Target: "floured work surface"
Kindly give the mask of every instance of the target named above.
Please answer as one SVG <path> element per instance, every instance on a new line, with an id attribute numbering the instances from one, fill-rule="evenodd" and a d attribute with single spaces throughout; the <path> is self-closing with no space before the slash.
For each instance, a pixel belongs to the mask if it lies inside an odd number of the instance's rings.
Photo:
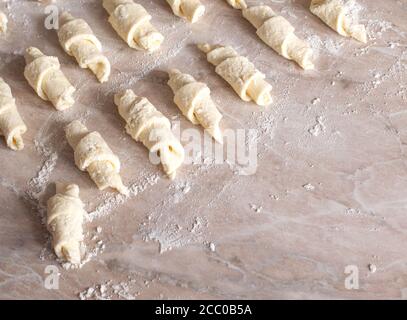
<path id="1" fill-rule="evenodd" d="M 339 36 L 308 11 L 308 1 L 266 1 L 296 27 L 296 34 L 309 42 L 319 55 L 315 71 L 303 71 L 293 62 L 285 60 L 259 40 L 252 26 L 224 1 L 204 1 L 207 15 L 192 25 L 174 16 L 165 1 L 138 1 L 152 14 L 154 25 L 166 38 L 160 50 L 151 55 L 131 50 L 107 23 L 107 15 L 99 1 L 56 1 L 57 5 L 86 20 L 102 43 L 112 66 L 112 75 L 107 83 L 99 84 L 92 73 L 79 67 L 60 47 L 55 31 L 44 29 L 44 7 L 32 1 L 11 0 L 2 7 L 9 18 L 9 32 L 1 39 L 1 75 L 11 86 L 18 108 L 28 127 L 23 152 L 11 152 L 2 140 L 0 146 L 1 179 L 0 184 L 0 298 L 80 298 L 84 299 L 203 298 L 407 298 L 406 267 L 406 207 L 407 172 L 405 164 L 407 77 L 407 1 L 360 1 L 362 22 L 367 26 L 369 37 L 367 45 Z M 196 156 L 196 164 L 184 164 L 173 182 L 164 177 L 161 167 L 150 164 L 146 149 L 128 136 L 113 100 L 114 92 L 129 88 L 147 98 L 182 131 L 194 126 L 183 117 L 173 102 L 166 72 L 169 68 L 177 68 L 208 84 L 224 118 L 221 125 L 225 129 L 245 129 L 245 147 L 256 146 L 257 171 L 226 161 L 216 165 L 211 157 Z M 54 181 L 69 181 L 79 185 L 90 219 L 84 226 L 89 261 L 79 270 L 65 270 L 56 260 L 50 246 L 49 235 L 43 224 L 46 200 L 54 193 Z M 86 174 L 75 167 L 72 151 L 64 139 L 63 126 L 73 119 L 81 119 L 90 130 L 99 131 L 122 161 L 121 175 L 133 194 L 127 199 L 110 191 L 100 192 Z M 199 41 L 231 45 L 264 72 L 273 87 L 274 103 L 265 108 L 241 101 L 195 46 Z M 39 99 L 23 77 L 24 62 L 23 53 L 27 46 L 36 46 L 49 55 L 58 55 L 64 72 L 77 89 L 75 107 L 65 112 L 56 112 L 50 104 Z M 45 267 L 56 264 L 61 272 L 58 290 L 49 290 L 44 287 Z M 359 290 L 349 290 L 345 287 L 347 265 L 359 270 Z"/>

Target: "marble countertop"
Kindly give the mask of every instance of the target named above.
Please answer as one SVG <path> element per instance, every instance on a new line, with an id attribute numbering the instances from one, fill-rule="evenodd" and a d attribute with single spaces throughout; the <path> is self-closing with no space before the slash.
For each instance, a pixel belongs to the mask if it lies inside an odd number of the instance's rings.
<path id="1" fill-rule="evenodd" d="M 303 71 L 293 63 L 282 58 L 258 39 L 253 27 L 223 1 L 202 0 L 207 10 L 203 19 L 193 26 L 174 16 L 165 1 L 137 0 L 153 15 L 153 23 L 167 38 L 157 53 L 147 54 L 130 49 L 116 34 L 107 22 L 107 16 L 99 0 L 56 1 L 55 5 L 87 20 L 104 46 L 104 50 L 112 65 L 110 82 L 99 84 L 91 72 L 79 68 L 74 60 L 65 54 L 59 45 L 55 31 L 44 29 L 44 6 L 33 1 L 14 0 L 0 4 L 10 21 L 8 34 L 0 38 L 0 74 L 11 86 L 20 112 L 29 129 L 24 138 L 26 146 L 22 152 L 11 152 L 2 140 L 0 144 L 0 299 L 280 299 L 407 298 L 407 149 L 407 0 L 359 0 L 361 21 L 367 26 L 370 38 L 367 45 L 337 35 L 309 12 L 307 0 L 264 1 L 291 21 L 301 38 L 308 40 L 318 54 L 315 71 Z M 216 164 L 211 156 L 197 155 L 192 163 L 183 165 L 175 181 L 168 180 L 159 167 L 149 163 L 147 150 L 128 136 L 113 101 L 114 92 L 127 87 L 147 97 L 183 132 L 194 127 L 181 115 L 172 101 L 173 95 L 167 84 L 166 70 L 176 67 L 208 84 L 223 116 L 222 128 L 244 134 L 243 149 L 256 155 L 255 171 L 228 159 Z M 43 223 L 47 199 L 55 192 L 54 183 L 61 180 L 77 183 L 90 218 L 84 226 L 89 261 L 79 270 L 64 269 L 52 252 L 49 236 Z M 100 192 L 87 175 L 74 166 L 72 149 L 65 142 L 63 126 L 73 119 L 82 119 L 90 129 L 99 131 L 121 160 L 123 181 L 133 189 L 130 198 L 125 199 L 110 190 Z M 195 45 L 201 42 L 228 44 L 247 57 L 262 71 L 273 86 L 274 103 L 266 108 L 243 102 L 218 75 Z M 58 55 L 63 70 L 77 89 L 75 106 L 66 112 L 58 112 L 48 103 L 38 98 L 23 77 L 24 51 L 29 46 L 36 46 L 49 55 Z M 46 288 L 46 273 L 50 265 L 59 268 L 58 289 Z M 348 287 L 350 277 L 357 282 L 358 286 Z"/>

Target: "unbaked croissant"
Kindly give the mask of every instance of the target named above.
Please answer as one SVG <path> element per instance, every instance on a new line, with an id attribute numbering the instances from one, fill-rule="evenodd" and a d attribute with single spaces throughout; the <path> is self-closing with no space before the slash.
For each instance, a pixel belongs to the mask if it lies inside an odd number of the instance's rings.
<path id="1" fill-rule="evenodd" d="M 178 69 L 169 70 L 169 79 L 168 84 L 174 93 L 174 101 L 186 118 L 194 124 L 201 124 L 210 135 L 217 141 L 222 143 L 222 133 L 219 126 L 222 116 L 218 110 L 210 95 L 210 90 L 206 84 L 195 80 L 191 75 L 182 73 Z"/>
<path id="2" fill-rule="evenodd" d="M 268 45 L 285 58 L 296 62 L 304 69 L 313 69 L 314 67 L 312 60 L 313 51 L 310 47 L 308 43 L 298 38 L 294 33 L 295 29 L 285 18 L 276 14 L 269 6 L 262 5 L 248 8 L 242 11 L 243 16 L 257 29 L 257 35 Z"/>
<path id="3" fill-rule="evenodd" d="M 76 19 L 69 12 L 65 12 L 60 15 L 60 27 L 58 31 L 58 36 L 60 43 L 63 48 L 69 55 L 74 56 L 81 68 L 89 68 L 96 76 L 101 83 L 106 82 L 109 78 L 111 66 L 108 60 L 102 53 L 102 46 L 100 42 L 96 37 L 88 24 L 82 19 Z"/>
<path id="4" fill-rule="evenodd" d="M 153 154 L 157 153 L 164 170 L 171 179 L 175 178 L 177 169 L 181 166 L 184 160 L 184 148 L 171 131 L 171 122 L 151 104 L 147 98 L 136 96 L 132 90 L 126 90 L 116 94 L 114 99 L 118 109 L 119 113 L 126 122 L 126 131 L 131 137 L 137 141 L 141 141 L 148 149 Z"/>
<path id="5" fill-rule="evenodd" d="M 26 51 L 25 55 L 26 65 L 24 72 L 25 77 L 31 86 L 36 92 L 40 98 L 51 102 L 57 110 L 64 110 L 72 106 L 74 103 L 73 93 L 75 92 L 75 88 L 73 87 L 60 69 L 60 64 L 57 57 L 49 56 L 44 55 L 40 50 L 34 47 L 30 47 Z"/>
<path id="6" fill-rule="evenodd" d="M 167 1 L 171 7 L 175 15 L 182 17 L 193 23 L 199 20 L 199 18 L 203 16 L 205 11 L 205 6 L 199 1 L 201 0 L 167 0 Z"/>
<path id="7" fill-rule="evenodd" d="M 66 126 L 65 131 L 68 142 L 74 151 L 75 163 L 80 170 L 88 172 L 91 178 L 96 184 L 101 191 L 109 187 L 113 188 L 124 194 L 128 195 L 128 190 L 123 184 L 119 173 L 120 171 L 120 160 L 113 152 L 99 133 L 95 131 L 91 133 L 80 121 L 76 120 Z"/>
<path id="8" fill-rule="evenodd" d="M 54 250 L 58 258 L 62 259 L 77 265 L 81 263 L 81 244 L 83 240 L 83 222 L 84 218 L 87 213 L 84 209 L 84 205 L 79 197 L 79 187 L 73 184 L 56 183 L 56 194 L 47 201 L 47 228 L 52 235 L 53 240 L 52 241 Z"/>
<path id="9" fill-rule="evenodd" d="M 6 140 L 7 145 L 13 150 L 22 150 L 24 146 L 22 135 L 28 130 L 20 115 L 18 111 L 16 106 L 15 99 L 13 98 L 11 90 L 8 84 L 0 77 L 0 135 L 4 135 Z"/>
<path id="10" fill-rule="evenodd" d="M 313 14 L 317 16 L 325 23 L 338 33 L 343 36 L 347 37 L 351 37 L 366 44 L 367 40 L 367 34 L 365 26 L 361 24 L 357 24 L 353 22 L 350 16 L 350 11 L 349 4 L 343 0 L 311 0 L 310 10 Z"/>
<path id="11" fill-rule="evenodd" d="M 216 67 L 215 71 L 224 79 L 226 80 L 240 97 L 243 101 L 254 101 L 259 105 L 264 106 L 269 105 L 272 101 L 271 93 L 272 87 L 269 83 L 265 81 L 265 75 L 256 69 L 254 65 L 245 57 L 239 55 L 232 47 L 228 46 L 201 44 L 197 47 L 202 51 L 207 54 L 207 60 Z"/>
<path id="12" fill-rule="evenodd" d="M 155 51 L 159 48 L 164 39 L 163 35 L 156 30 L 150 22 L 151 16 L 144 7 L 139 4 L 133 2 L 133 0 L 103 0 L 103 6 L 109 14 L 109 22 L 123 40 L 132 48 L 139 50 Z"/>

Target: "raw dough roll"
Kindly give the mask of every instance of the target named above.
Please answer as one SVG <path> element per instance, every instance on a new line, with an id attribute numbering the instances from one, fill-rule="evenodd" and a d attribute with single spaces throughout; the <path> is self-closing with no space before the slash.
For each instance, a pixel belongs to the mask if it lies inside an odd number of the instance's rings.
<path id="1" fill-rule="evenodd" d="M 313 14 L 317 16 L 325 23 L 338 33 L 343 36 L 347 37 L 351 37 L 361 42 L 366 43 L 367 41 L 367 35 L 366 30 L 364 25 L 354 23 L 352 16 L 352 10 L 349 6 L 349 3 L 344 0 L 311 0 L 310 10 Z"/>
<path id="2" fill-rule="evenodd" d="M 79 197 L 79 188 L 77 185 L 73 184 L 66 185 L 61 183 L 57 183 L 56 188 L 56 194 L 47 201 L 47 228 L 52 235 L 54 250 L 58 258 L 65 260 L 73 264 L 81 264 L 81 244 L 83 240 L 83 230 L 82 226 L 84 218 L 87 213 L 84 209 L 84 205 Z"/>
<path id="3" fill-rule="evenodd" d="M 60 64 L 57 57 L 49 56 L 44 55 L 40 50 L 34 47 L 30 47 L 26 51 L 25 55 L 26 65 L 24 72 L 25 77 L 31 86 L 36 92 L 41 99 L 51 101 L 57 110 L 63 110 L 71 107 L 74 103 L 73 93 L 75 92 L 75 88 L 73 87 L 60 69 Z"/>
<path id="4" fill-rule="evenodd" d="M 179 70 L 174 69 L 169 72 L 169 79 L 168 84 L 174 93 L 174 101 L 186 118 L 194 124 L 201 124 L 210 135 L 218 142 L 222 143 L 222 133 L 219 127 L 219 124 L 222 116 L 210 96 L 210 90 L 206 84 L 201 82 L 197 82 L 191 75 L 181 73 Z"/>
<path id="5" fill-rule="evenodd" d="M 175 15 L 186 19 L 192 23 L 193 23 L 199 20 L 199 18 L 203 16 L 205 11 L 205 6 L 199 1 L 201 0 L 167 0 L 168 3 L 171 7 Z"/>
<path id="6" fill-rule="evenodd" d="M 7 16 L 1 11 L 0 12 L 0 33 L 4 33 L 3 34 L 7 32 L 7 28 L 8 20 Z"/>
<path id="7" fill-rule="evenodd" d="M 257 30 L 257 35 L 268 45 L 285 58 L 296 62 L 304 69 L 313 69 L 314 67 L 312 60 L 313 51 L 307 43 L 296 36 L 294 32 L 294 28 L 283 16 L 277 16 L 273 10 L 268 6 L 254 6 L 242 11 L 243 15 Z"/>
<path id="8" fill-rule="evenodd" d="M 11 90 L 8 84 L 0 77 L 0 134 L 4 135 L 8 146 L 9 147 L 14 150 L 22 150 L 24 146 L 22 135 L 27 131 L 27 128 L 18 112 L 14 98 L 13 98 Z"/>
<path id="9" fill-rule="evenodd" d="M 123 184 L 119 174 L 120 170 L 120 160 L 112 151 L 102 137 L 98 132 L 89 132 L 87 128 L 80 121 L 76 120 L 66 126 L 65 131 L 68 142 L 74 151 L 74 157 L 76 166 L 83 171 L 87 171 L 100 190 L 103 190 L 109 187 L 111 187 L 123 194 L 128 194 L 128 190 Z"/>
<path id="10" fill-rule="evenodd" d="M 226 0 L 229 5 L 236 9 L 243 9 L 247 8 L 247 6 L 245 2 L 245 0 Z"/>
<path id="11" fill-rule="evenodd" d="M 184 160 L 184 148 L 171 131 L 171 122 L 153 106 L 147 98 L 136 96 L 132 90 L 126 90 L 115 95 L 115 103 L 118 107 L 119 114 L 126 122 L 126 132 L 134 139 L 141 142 L 148 148 L 151 153 L 158 153 L 164 170 L 171 179 L 175 178 L 176 174 L 176 170 L 180 167 Z"/>
<path id="12" fill-rule="evenodd" d="M 67 54 L 75 57 L 78 63 L 81 68 L 89 68 L 96 76 L 101 83 L 106 82 L 110 74 L 110 64 L 107 58 L 102 53 L 102 46 L 100 42 L 96 37 L 88 24 L 82 19 L 75 19 L 69 12 L 65 12 L 60 15 L 60 27 L 58 31 L 58 37 L 61 45 Z"/>
<path id="13" fill-rule="evenodd" d="M 151 17 L 142 5 L 134 3 L 132 0 L 103 0 L 103 5 L 110 16 L 109 21 L 120 37 L 122 37 L 130 47 L 139 50 L 153 51 L 159 48 L 164 39 L 163 35 L 156 30 L 150 22 Z"/>
<path id="14" fill-rule="evenodd" d="M 265 75 L 256 69 L 254 65 L 246 57 L 240 56 L 231 46 L 226 46 L 203 44 L 201 44 L 197 47 L 202 51 L 207 54 L 207 60 L 216 67 L 215 71 L 224 79 L 229 83 L 242 100 L 247 101 L 255 101 L 258 105 L 265 106 L 272 102 L 272 98 L 270 93 L 272 89 L 271 85 L 265 81 Z"/>

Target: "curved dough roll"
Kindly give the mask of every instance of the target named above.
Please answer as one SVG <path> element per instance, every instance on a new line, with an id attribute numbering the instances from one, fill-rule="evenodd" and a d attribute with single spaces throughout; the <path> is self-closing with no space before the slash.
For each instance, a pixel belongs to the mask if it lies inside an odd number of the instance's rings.
<path id="1" fill-rule="evenodd" d="M 193 23 L 199 20 L 199 18 L 203 16 L 205 12 L 205 6 L 199 1 L 201 0 L 167 0 L 168 3 L 171 7 L 175 15 L 186 19 L 192 23 Z"/>
<path id="2" fill-rule="evenodd" d="M 347 37 L 351 37 L 361 42 L 366 43 L 367 41 L 367 35 L 366 30 L 364 25 L 354 23 L 349 15 L 351 12 L 348 6 L 346 1 L 342 0 L 311 0 L 310 10 L 313 14 L 317 16 L 325 23 L 338 33 L 343 36 Z"/>
<path id="3" fill-rule="evenodd" d="M 169 72 L 169 79 L 168 84 L 174 93 L 174 101 L 186 118 L 194 124 L 201 124 L 210 135 L 218 142 L 222 143 L 222 133 L 219 126 L 222 116 L 210 96 L 210 90 L 206 84 L 201 82 L 197 82 L 191 75 L 181 73 L 179 70 L 174 69 Z"/>
<path id="4" fill-rule="evenodd" d="M 1 11 L 0 12 L 0 33 L 4 33 L 3 34 L 7 32 L 8 19 L 6 15 Z"/>
<path id="5" fill-rule="evenodd" d="M 83 240 L 83 230 L 82 226 L 84 218 L 87 213 L 84 209 L 84 205 L 79 197 L 79 187 L 74 184 L 64 185 L 66 184 L 57 183 L 56 190 L 56 194 L 47 201 L 47 228 L 52 235 L 54 251 L 58 257 L 74 264 L 81 264 L 81 244 Z"/>
<path id="6" fill-rule="evenodd" d="M 14 150 L 22 150 L 24 147 L 22 136 L 27 130 L 27 128 L 18 112 L 14 98 L 13 98 L 11 90 L 8 84 L 0 77 L 0 134 L 4 135 L 8 146 L 9 147 Z"/>
<path id="7" fill-rule="evenodd" d="M 130 47 L 139 50 L 153 51 L 159 48 L 164 39 L 163 35 L 156 30 L 150 22 L 151 17 L 142 5 L 134 3 L 132 0 L 103 0 L 103 5 L 110 16 L 109 21 L 121 38 L 125 40 Z"/>
<path id="8" fill-rule="evenodd" d="M 66 126 L 65 131 L 68 142 L 74 151 L 74 155 L 75 163 L 80 170 L 88 172 L 91 178 L 101 190 L 111 187 L 126 195 L 128 194 L 128 190 L 123 184 L 119 174 L 120 170 L 120 160 L 112 151 L 102 137 L 98 132 L 89 132 L 87 128 L 80 121 L 76 120 Z"/>
<path id="9" fill-rule="evenodd" d="M 202 44 L 197 47 L 207 54 L 207 60 L 216 67 L 215 71 L 230 84 L 237 94 L 245 101 L 255 101 L 258 105 L 265 106 L 272 102 L 272 98 L 270 93 L 272 89 L 271 85 L 265 81 L 265 75 L 256 69 L 254 65 L 246 57 L 240 56 L 231 46 L 223 46 L 217 45 L 213 46 L 208 44 Z"/>
<path id="10" fill-rule="evenodd" d="M 114 99 L 118 109 L 119 113 L 126 122 L 126 132 L 134 139 L 141 142 L 148 148 L 151 153 L 158 153 L 165 172 L 171 179 L 175 178 L 177 169 L 181 166 L 184 160 L 184 148 L 171 131 L 171 122 L 153 106 L 147 98 L 136 96 L 132 90 L 126 90 L 126 91 L 116 94 Z"/>
<path id="11" fill-rule="evenodd" d="M 59 61 L 57 57 L 49 56 L 44 55 L 40 50 L 34 47 L 30 47 L 26 51 L 25 55 L 26 65 L 24 72 L 25 77 L 31 86 L 36 92 L 41 99 L 51 101 L 57 110 L 64 110 L 72 106 L 74 103 L 73 93 L 75 92 L 75 88 L 73 87 L 60 69 Z"/>
<path id="12" fill-rule="evenodd" d="M 303 69 L 313 69 L 314 67 L 312 60 L 313 51 L 307 43 L 296 36 L 294 32 L 294 28 L 284 17 L 276 15 L 274 11 L 268 6 L 254 6 L 242 11 L 243 15 L 257 30 L 257 35 L 268 45 L 281 55 L 287 59 L 296 61 Z"/>
<path id="13" fill-rule="evenodd" d="M 82 19 L 76 19 L 69 12 L 65 12 L 60 15 L 60 27 L 58 31 L 58 37 L 61 45 L 67 54 L 75 57 L 78 63 L 81 68 L 89 68 L 96 76 L 101 83 L 106 82 L 110 74 L 110 64 L 107 58 L 102 53 L 102 46 L 100 42 L 96 37 L 88 24 Z"/>
<path id="14" fill-rule="evenodd" d="M 229 5 L 236 9 L 243 9 L 247 8 L 247 3 L 246 5 L 245 0 L 226 0 Z"/>

